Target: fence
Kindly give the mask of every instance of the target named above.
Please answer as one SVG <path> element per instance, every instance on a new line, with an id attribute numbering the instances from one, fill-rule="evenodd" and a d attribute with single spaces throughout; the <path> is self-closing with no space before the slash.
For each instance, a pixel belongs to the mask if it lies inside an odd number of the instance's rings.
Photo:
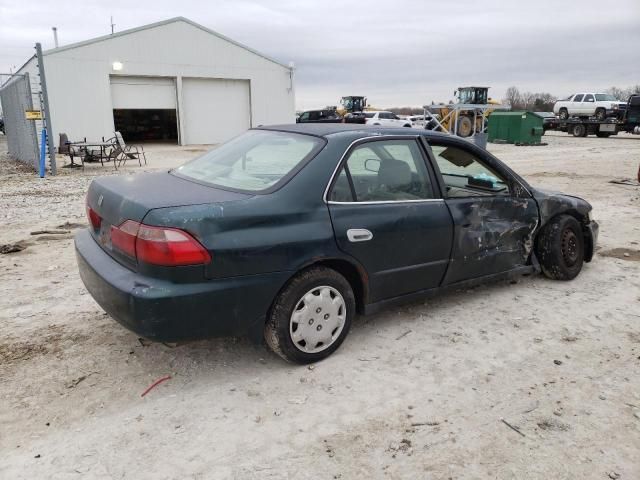
<path id="1" fill-rule="evenodd" d="M 11 157 L 37 169 L 39 160 L 38 132 L 34 120 L 26 120 L 25 111 L 33 109 L 33 99 L 29 74 L 14 74 L 0 86 L 0 100 L 2 105 L 5 133 L 7 140 L 8 152 Z"/>

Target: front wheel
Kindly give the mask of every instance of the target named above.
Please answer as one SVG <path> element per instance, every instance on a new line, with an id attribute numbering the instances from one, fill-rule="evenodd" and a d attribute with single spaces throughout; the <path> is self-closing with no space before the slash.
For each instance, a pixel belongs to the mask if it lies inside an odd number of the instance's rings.
<path id="1" fill-rule="evenodd" d="M 355 299 L 353 291 L 348 281 L 336 271 L 322 267 L 314 267 L 300 273 L 293 278 L 277 297 L 271 309 L 264 333 L 266 342 L 273 351 L 286 360 L 302 364 L 312 363 L 326 358 L 338 348 L 347 336 L 355 310 Z"/>
<path id="2" fill-rule="evenodd" d="M 603 108 L 598 108 L 595 112 L 595 116 L 598 121 L 602 121 L 606 120 L 606 110 Z"/>
<path id="3" fill-rule="evenodd" d="M 559 111 L 559 117 L 561 120 L 565 120 L 569 118 L 568 110 L 565 108 L 561 108 Z"/>
<path id="4" fill-rule="evenodd" d="M 557 280 L 571 280 L 577 276 L 581 270 L 584 262 L 584 238 L 581 226 L 575 217 L 568 215 L 559 215 L 551 220 L 548 224 L 543 227 L 537 238 L 536 251 L 543 273 L 549 278 Z"/>

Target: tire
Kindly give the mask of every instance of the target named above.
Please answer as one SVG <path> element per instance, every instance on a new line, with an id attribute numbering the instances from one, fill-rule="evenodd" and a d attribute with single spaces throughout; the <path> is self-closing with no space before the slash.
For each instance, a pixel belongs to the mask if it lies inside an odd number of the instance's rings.
<path id="1" fill-rule="evenodd" d="M 595 112 L 595 118 L 600 121 L 602 121 L 606 120 L 606 110 L 603 108 L 597 108 Z"/>
<path id="2" fill-rule="evenodd" d="M 568 110 L 565 108 L 561 108 L 559 111 L 559 117 L 561 120 L 565 120 L 569 118 Z"/>
<path id="3" fill-rule="evenodd" d="M 457 135 L 461 137 L 468 137 L 472 134 L 473 130 L 473 126 L 472 122 L 470 118 L 465 116 L 461 116 L 457 122 Z"/>
<path id="4" fill-rule="evenodd" d="M 559 280 L 573 280 L 580 272 L 584 262 L 585 249 L 583 232 L 580 224 L 575 217 L 564 214 L 553 218 L 542 229 L 538 235 L 536 243 L 536 252 L 543 274 L 550 279 Z"/>
<path id="5" fill-rule="evenodd" d="M 611 136 L 611 133 L 607 132 L 597 132 L 596 135 L 597 137 L 602 138 L 607 138 Z"/>
<path id="6" fill-rule="evenodd" d="M 348 334 L 355 311 L 355 297 L 350 284 L 344 277 L 334 270 L 323 267 L 313 267 L 296 275 L 277 296 L 271 309 L 265 327 L 264 336 L 269 347 L 277 354 L 287 361 L 302 364 L 312 363 L 324 359 L 337 350 Z M 310 347 L 308 341 L 313 341 L 314 345 Z M 320 333 L 325 326 L 325 334 Z"/>
<path id="7" fill-rule="evenodd" d="M 404 125 L 403 126 L 403 127 L 410 128 L 412 128 L 412 125 L 410 124 L 406 124 Z"/>
<path id="8" fill-rule="evenodd" d="M 586 137 L 587 135 L 587 129 L 585 125 L 579 123 L 575 125 L 574 124 L 572 131 L 573 136 L 576 137 Z"/>

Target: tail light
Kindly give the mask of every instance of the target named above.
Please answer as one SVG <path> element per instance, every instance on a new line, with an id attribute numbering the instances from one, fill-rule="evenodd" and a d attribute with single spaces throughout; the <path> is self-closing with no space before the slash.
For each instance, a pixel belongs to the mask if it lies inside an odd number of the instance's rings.
<path id="1" fill-rule="evenodd" d="M 101 225 L 101 218 L 91 207 L 87 205 L 86 209 L 87 211 L 87 216 L 90 223 L 90 224 L 94 230 L 99 230 Z"/>
<path id="2" fill-rule="evenodd" d="M 195 239 L 185 231 L 173 228 L 150 226 L 129 220 L 118 226 L 111 226 L 111 238 L 112 246 L 131 258 L 145 263 L 164 266 L 175 266 L 198 265 L 209 263 L 211 259 L 209 252 Z"/>

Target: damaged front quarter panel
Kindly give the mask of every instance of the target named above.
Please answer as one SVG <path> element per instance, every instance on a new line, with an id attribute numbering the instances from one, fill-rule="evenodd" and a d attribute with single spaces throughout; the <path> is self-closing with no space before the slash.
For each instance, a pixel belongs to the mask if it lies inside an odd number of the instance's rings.
<path id="1" fill-rule="evenodd" d="M 532 188 L 531 191 L 538 205 L 540 220 L 540 228 L 543 228 L 550 220 L 559 215 L 566 214 L 573 216 L 582 224 L 585 241 L 585 261 L 588 262 L 592 259 L 597 239 L 599 228 L 597 222 L 591 220 L 591 214 L 592 208 L 591 204 L 582 198 L 542 189 Z"/>

